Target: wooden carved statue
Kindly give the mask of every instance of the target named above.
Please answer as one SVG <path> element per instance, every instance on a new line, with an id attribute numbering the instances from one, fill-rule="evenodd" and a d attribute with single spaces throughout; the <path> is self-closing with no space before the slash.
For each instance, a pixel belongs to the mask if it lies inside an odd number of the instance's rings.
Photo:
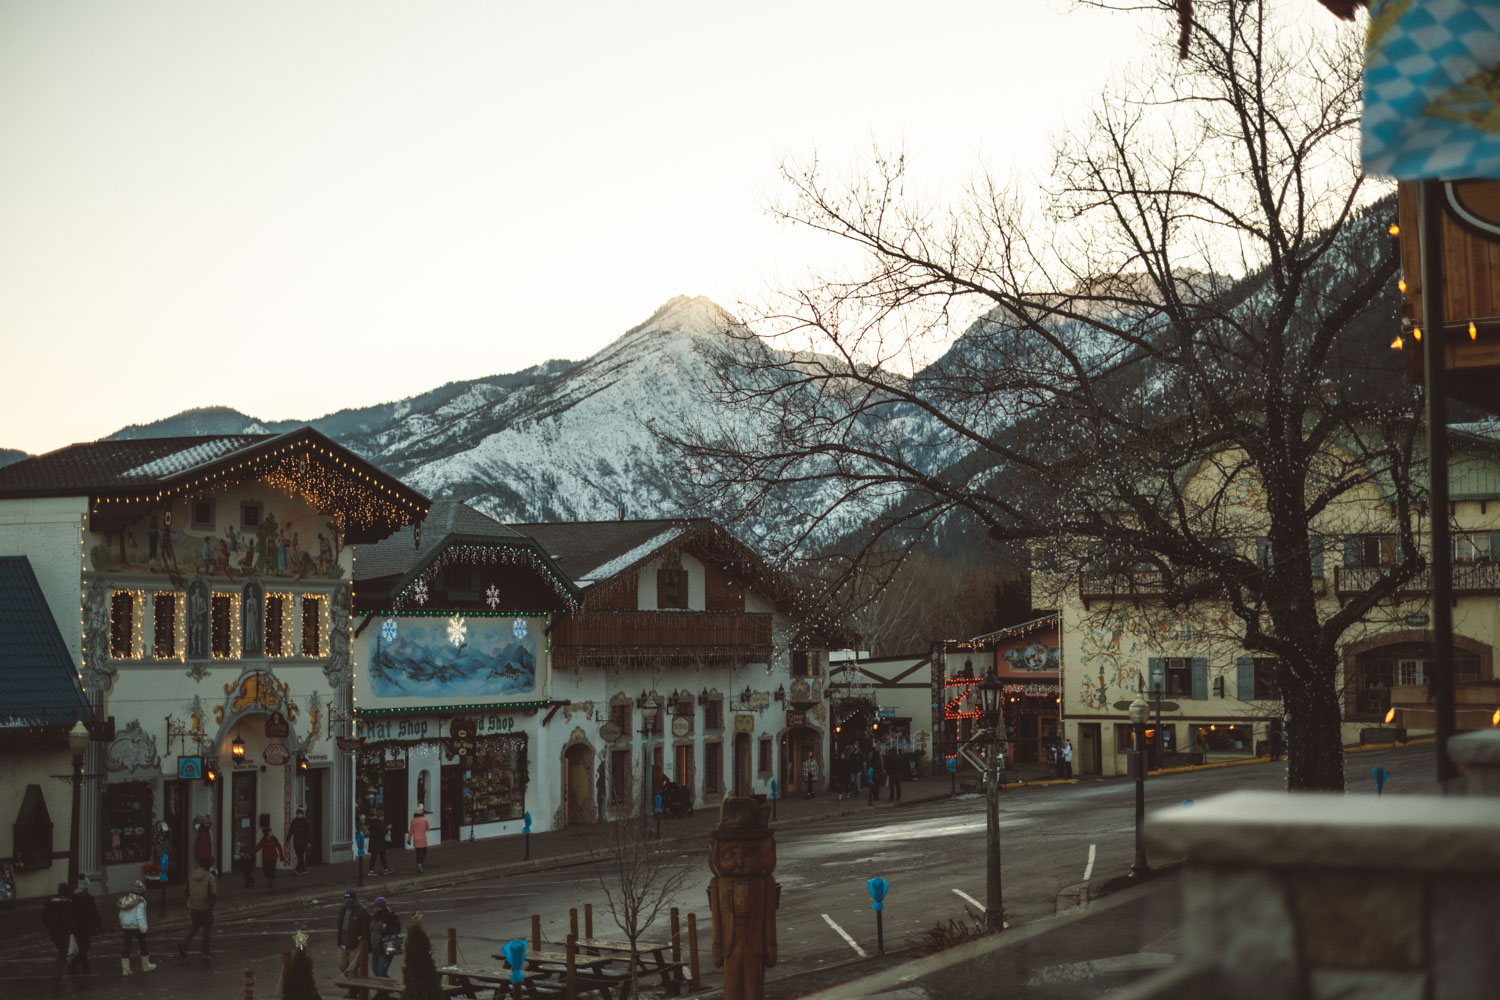
<path id="1" fill-rule="evenodd" d="M 780 887 L 772 878 L 776 863 L 774 834 L 768 827 L 769 808 L 748 797 L 729 797 L 722 803 L 719 826 L 710 832 L 710 866 L 713 873 L 708 889 L 712 918 L 712 958 L 715 965 L 723 968 L 724 1000 L 761 1000 L 766 968 L 775 964 L 777 951 L 775 911 L 779 903 Z"/>

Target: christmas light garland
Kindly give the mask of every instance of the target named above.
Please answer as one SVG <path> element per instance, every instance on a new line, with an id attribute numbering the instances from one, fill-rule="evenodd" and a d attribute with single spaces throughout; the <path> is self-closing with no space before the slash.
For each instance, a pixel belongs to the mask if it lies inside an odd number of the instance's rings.
<path id="1" fill-rule="evenodd" d="M 410 613 L 406 607 L 409 600 L 425 606 L 436 577 L 441 570 L 453 565 L 526 565 L 545 578 L 568 611 L 577 610 L 580 604 L 570 591 L 570 585 L 554 572 L 548 564 L 530 547 L 503 545 L 489 545 L 462 543 L 447 546 L 427 563 L 394 598 L 389 613 Z M 497 596 L 491 607 L 499 605 Z"/>

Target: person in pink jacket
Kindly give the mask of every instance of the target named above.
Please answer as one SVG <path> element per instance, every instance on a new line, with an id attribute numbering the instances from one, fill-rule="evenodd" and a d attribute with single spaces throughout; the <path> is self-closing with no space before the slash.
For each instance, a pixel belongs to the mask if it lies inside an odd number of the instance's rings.
<path id="1" fill-rule="evenodd" d="M 428 837 L 430 825 L 426 817 L 425 808 L 419 805 L 410 821 L 407 837 L 408 844 L 414 848 L 415 857 L 418 873 L 422 873 L 428 847 Z"/>

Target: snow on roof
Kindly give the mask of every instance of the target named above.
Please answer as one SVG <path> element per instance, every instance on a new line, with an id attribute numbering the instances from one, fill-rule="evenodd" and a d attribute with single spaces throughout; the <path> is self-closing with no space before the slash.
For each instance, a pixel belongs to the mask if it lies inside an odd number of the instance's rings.
<path id="1" fill-rule="evenodd" d="M 214 460 L 244 446 L 244 440 L 238 437 L 229 439 L 218 439 L 199 443 L 128 470 L 122 474 L 122 478 L 165 478 Z"/>
<path id="2" fill-rule="evenodd" d="M 581 574 L 578 580 L 579 586 L 585 586 L 586 582 L 601 581 L 612 577 L 637 562 L 645 558 L 654 551 L 668 544 L 689 530 L 689 525 L 676 525 L 647 541 L 612 559 L 588 573 Z"/>

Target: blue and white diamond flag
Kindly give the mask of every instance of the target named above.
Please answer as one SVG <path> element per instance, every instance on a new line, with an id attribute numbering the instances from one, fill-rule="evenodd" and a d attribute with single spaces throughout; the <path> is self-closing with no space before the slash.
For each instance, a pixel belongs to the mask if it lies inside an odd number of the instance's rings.
<path id="1" fill-rule="evenodd" d="M 1363 165 L 1368 173 L 1390 175 L 1403 179 L 1500 177 L 1500 0 L 1372 0 L 1364 76 Z"/>

